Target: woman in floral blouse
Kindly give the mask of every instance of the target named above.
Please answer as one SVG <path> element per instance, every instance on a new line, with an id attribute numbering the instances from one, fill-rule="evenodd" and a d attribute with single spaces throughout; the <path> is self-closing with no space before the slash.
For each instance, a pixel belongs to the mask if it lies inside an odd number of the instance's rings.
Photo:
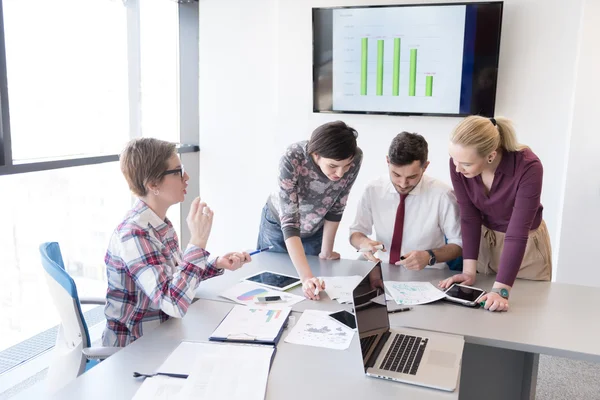
<path id="1" fill-rule="evenodd" d="M 335 121 L 320 126 L 313 133 L 309 141 L 302 141 L 289 146 L 280 161 L 279 168 L 278 189 L 272 193 L 263 209 L 258 240 L 258 248 L 273 246 L 272 252 L 288 252 L 302 281 L 305 296 L 311 299 L 319 299 L 318 290 L 324 289 L 323 283 L 313 276 L 306 255 L 317 255 L 324 259 L 339 259 L 340 255 L 333 251 L 335 236 L 347 202 L 348 196 L 360 169 L 363 155 L 361 149 L 357 145 L 358 132 L 341 121 Z"/>

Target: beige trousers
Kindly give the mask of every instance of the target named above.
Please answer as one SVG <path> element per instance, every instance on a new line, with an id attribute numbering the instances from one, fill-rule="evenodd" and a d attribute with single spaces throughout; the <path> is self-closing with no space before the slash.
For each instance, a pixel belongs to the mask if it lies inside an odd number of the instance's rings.
<path id="1" fill-rule="evenodd" d="M 516 278 L 532 280 L 550 281 L 552 277 L 552 262 L 551 258 L 552 254 L 549 234 L 545 222 L 542 220 L 541 224 L 536 230 L 530 231 L 523 260 Z M 477 271 L 484 274 L 497 273 L 501 254 L 504 247 L 505 233 L 492 230 L 482 225 L 479 255 L 477 265 Z"/>

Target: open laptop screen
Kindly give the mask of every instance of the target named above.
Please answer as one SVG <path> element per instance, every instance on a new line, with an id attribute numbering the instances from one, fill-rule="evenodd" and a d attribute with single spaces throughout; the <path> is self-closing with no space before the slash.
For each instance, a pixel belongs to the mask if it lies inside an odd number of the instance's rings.
<path id="1" fill-rule="evenodd" d="M 384 285 L 382 273 L 381 264 L 377 263 L 358 285 L 353 292 L 353 297 L 355 313 L 363 358 L 368 354 L 370 346 L 372 346 L 374 338 L 370 341 L 368 337 L 389 331 L 389 320 L 387 310 Z"/>

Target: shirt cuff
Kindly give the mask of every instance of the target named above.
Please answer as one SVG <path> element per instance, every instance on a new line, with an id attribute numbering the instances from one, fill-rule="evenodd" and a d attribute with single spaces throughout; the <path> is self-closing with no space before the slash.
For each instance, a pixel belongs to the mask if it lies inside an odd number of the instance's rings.
<path id="1" fill-rule="evenodd" d="M 447 244 L 453 244 L 457 245 L 462 248 L 463 244 L 463 243 L 462 239 L 447 239 Z"/>
<path id="2" fill-rule="evenodd" d="M 286 240 L 291 237 L 300 237 L 300 229 L 291 226 L 287 226 L 282 228 L 282 232 L 284 237 L 284 240 Z"/>
<path id="3" fill-rule="evenodd" d="M 333 222 L 340 222 L 343 214 L 339 214 L 327 213 L 324 218 L 325 220 Z"/>
<path id="4" fill-rule="evenodd" d="M 214 257 L 216 258 L 213 258 L 209 261 L 206 264 L 207 269 L 211 269 L 215 271 L 216 273 L 216 275 L 220 275 L 224 273 L 224 269 L 222 268 L 217 267 L 217 263 L 218 257 Z"/>

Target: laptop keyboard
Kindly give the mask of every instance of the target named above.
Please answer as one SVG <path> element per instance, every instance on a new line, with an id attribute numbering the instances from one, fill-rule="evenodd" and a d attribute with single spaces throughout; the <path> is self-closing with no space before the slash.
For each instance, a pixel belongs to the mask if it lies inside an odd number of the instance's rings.
<path id="1" fill-rule="evenodd" d="M 360 344 L 361 346 L 363 359 L 365 358 L 369 350 L 375 341 L 377 337 L 377 335 L 371 335 L 373 336 L 364 337 L 360 339 Z"/>
<path id="2" fill-rule="evenodd" d="M 401 334 L 396 334 L 390 347 L 383 361 L 380 366 L 380 369 L 407 374 L 416 375 L 419 366 L 428 342 L 427 338 L 413 336 Z"/>

